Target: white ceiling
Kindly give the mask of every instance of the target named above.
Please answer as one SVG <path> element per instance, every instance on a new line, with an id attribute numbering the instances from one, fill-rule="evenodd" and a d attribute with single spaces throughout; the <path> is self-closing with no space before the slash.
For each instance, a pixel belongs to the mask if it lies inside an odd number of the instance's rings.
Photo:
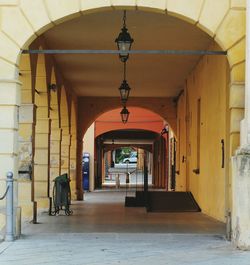
<path id="1" fill-rule="evenodd" d="M 184 55 L 148 55 L 130 55 L 127 67 L 127 79 L 131 89 L 131 96 L 136 97 L 142 96 L 147 97 L 171 97 L 177 95 L 182 87 L 188 74 L 194 67 L 199 60 L 199 56 Z M 142 50 L 145 49 L 167 49 L 206 50 L 213 40 L 206 34 L 200 30 L 195 26 L 173 17 L 167 15 L 143 12 L 139 11 L 127 11 L 127 27 L 134 41 L 132 49 Z M 123 65 L 119 60 L 117 55 L 61 55 L 54 56 L 64 77 L 79 96 L 119 96 L 118 88 L 122 82 L 123 76 Z M 56 26 L 44 34 L 49 49 L 116 49 L 115 39 L 121 30 L 123 11 L 110 11 L 105 12 L 85 15 L 73 20 Z"/>

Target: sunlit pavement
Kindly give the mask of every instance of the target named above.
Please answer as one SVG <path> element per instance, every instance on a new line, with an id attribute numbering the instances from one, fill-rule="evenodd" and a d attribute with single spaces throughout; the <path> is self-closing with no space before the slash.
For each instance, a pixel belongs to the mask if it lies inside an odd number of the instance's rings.
<path id="1" fill-rule="evenodd" d="M 115 164 L 115 168 L 109 168 L 109 173 L 107 177 L 105 179 L 103 184 L 101 185 L 104 187 L 112 187 L 117 186 L 117 177 L 119 180 L 119 186 L 122 187 L 141 187 L 144 183 L 144 173 L 143 171 L 136 168 L 136 164 Z M 148 185 L 151 186 L 152 184 L 152 176 L 149 172 L 148 177 Z M 129 172 L 129 183 L 126 183 L 126 173 Z"/>

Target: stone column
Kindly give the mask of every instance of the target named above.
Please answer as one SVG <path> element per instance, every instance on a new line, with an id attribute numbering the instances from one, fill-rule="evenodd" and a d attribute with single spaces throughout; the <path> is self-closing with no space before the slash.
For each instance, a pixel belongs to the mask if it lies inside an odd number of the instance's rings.
<path id="1" fill-rule="evenodd" d="M 55 178 L 59 176 L 61 173 L 61 145 L 62 133 L 61 129 L 53 127 L 54 126 L 54 122 L 52 121 L 51 133 L 50 140 L 50 197 L 52 197 L 53 191 L 54 182 L 53 182 Z"/>
<path id="2" fill-rule="evenodd" d="M 27 217 L 32 216 L 33 206 L 32 202 L 33 198 L 32 181 L 33 175 L 32 170 L 33 172 L 34 152 L 34 130 L 35 124 L 34 124 L 36 108 L 34 104 L 29 104 L 21 104 L 19 112 L 19 166 L 18 168 L 19 172 L 18 177 L 19 199 L 19 203 L 22 207 L 22 216 Z"/>
<path id="3" fill-rule="evenodd" d="M 18 111 L 20 103 L 20 99 L 21 83 L 15 79 L 1 79 L 1 72 L 0 74 L 0 114 L 1 112 L 0 121 L 0 180 L 0 194 L 3 194 L 5 191 L 5 184 L 6 174 L 8 171 L 12 171 L 15 179 L 17 177 L 18 165 Z M 5 222 L 5 215 L 2 213 L 0 213 L 0 229 L 2 229 Z M 14 197 L 15 205 L 17 205 L 18 194 L 16 184 Z M 0 200 L 0 207 L 5 207 L 5 200 Z M 13 67 L 13 71 L 15 71 Z"/>
<path id="4" fill-rule="evenodd" d="M 39 93 L 36 97 L 35 102 L 37 106 L 36 124 L 35 131 L 35 145 L 34 168 L 34 186 L 35 200 L 38 201 L 38 207 L 43 208 L 47 207 L 48 203 L 48 189 L 49 185 L 48 181 L 49 173 L 50 139 L 50 133 L 51 121 L 48 117 L 48 101 L 47 92 L 44 87 L 44 89 L 40 88 Z"/>
<path id="5" fill-rule="evenodd" d="M 245 118 L 242 120 L 241 125 L 241 146 L 243 147 L 247 145 L 250 145 L 250 1 L 246 0 L 246 50 L 245 75 Z"/>
<path id="6" fill-rule="evenodd" d="M 32 182 L 33 175 L 34 153 L 35 126 L 36 112 L 36 107 L 34 104 L 34 93 L 32 87 L 32 77 L 30 61 L 30 55 L 22 55 L 20 62 L 20 81 L 22 82 L 21 97 L 21 105 L 19 111 L 19 164 L 18 171 L 19 169 L 18 179 L 19 199 L 18 197 L 19 204 L 22 208 L 22 217 L 28 217 L 32 216 L 33 210 L 33 206 L 34 192 Z"/>
<path id="7" fill-rule="evenodd" d="M 34 199 L 37 203 L 38 209 L 48 208 L 49 204 L 49 191 L 50 153 L 50 142 L 51 120 L 49 116 L 49 100 L 47 78 L 46 63 L 44 55 L 38 55 L 37 63 L 36 67 L 35 84 L 35 97 L 34 102 L 37 107 L 36 112 L 35 142 L 34 169 Z"/>
<path id="8" fill-rule="evenodd" d="M 76 135 L 73 131 L 71 142 L 70 151 L 70 176 L 71 180 L 70 184 L 71 190 L 71 196 L 72 200 L 76 200 L 77 199 L 76 182 L 76 177 L 77 171 L 76 173 L 76 168 L 77 152 L 76 154 L 77 148 L 77 144 Z"/>
<path id="9" fill-rule="evenodd" d="M 72 100 L 71 105 L 71 122 L 70 126 L 71 132 L 71 136 L 70 155 L 70 177 L 71 183 L 70 181 L 71 192 L 71 196 L 72 200 L 76 200 L 77 198 L 76 182 L 77 168 L 76 166 L 77 162 L 77 128 L 76 111 L 77 107 L 76 105 L 76 101 Z"/>
<path id="10" fill-rule="evenodd" d="M 247 19 L 246 22 L 246 67 L 245 74 L 246 72 L 245 79 L 246 84 L 245 93 L 245 111 L 247 119 L 247 144 L 250 145 L 250 0 L 247 0 L 246 19 Z"/>
<path id="11" fill-rule="evenodd" d="M 137 154 L 137 167 L 140 171 L 143 167 L 144 163 L 144 150 L 139 148 L 138 147 Z"/>
<path id="12" fill-rule="evenodd" d="M 48 181 L 49 171 L 50 141 L 50 119 L 46 118 L 38 118 L 36 121 L 36 127 L 35 146 L 34 169 L 34 183 L 35 199 L 38 203 L 38 208 L 47 208 L 49 203 L 48 196 L 48 189 L 49 185 Z"/>
<path id="13" fill-rule="evenodd" d="M 77 161 L 76 168 L 77 168 L 76 175 L 77 173 L 76 178 L 77 196 L 77 200 L 83 200 L 83 196 L 82 179 L 82 162 L 83 144 L 83 136 L 81 132 L 79 130 L 77 133 Z"/>
<path id="14" fill-rule="evenodd" d="M 58 100 L 58 92 L 57 90 L 55 91 L 51 91 L 50 94 L 50 109 L 49 114 L 50 112 L 51 125 L 50 146 L 50 189 L 49 196 L 52 197 L 53 195 L 54 179 L 60 175 L 61 173 L 61 149 L 62 131 L 60 127 L 59 107 Z M 52 83 L 56 83 L 55 77 L 53 72 L 52 79 Z"/>
<path id="15" fill-rule="evenodd" d="M 68 174 L 69 174 L 70 156 L 70 151 L 71 135 L 67 132 L 69 131 L 67 127 L 66 131 L 64 128 L 62 131 L 61 151 L 61 174 L 67 173 Z"/>
<path id="16" fill-rule="evenodd" d="M 235 246 L 241 249 L 247 250 L 246 249 L 250 250 L 250 71 L 250 24 L 250 0 L 247 0 L 247 15 L 246 38 L 246 61 L 245 84 L 245 117 L 241 124 L 241 145 L 232 159 L 232 165 L 233 169 L 232 176 L 232 240 Z"/>

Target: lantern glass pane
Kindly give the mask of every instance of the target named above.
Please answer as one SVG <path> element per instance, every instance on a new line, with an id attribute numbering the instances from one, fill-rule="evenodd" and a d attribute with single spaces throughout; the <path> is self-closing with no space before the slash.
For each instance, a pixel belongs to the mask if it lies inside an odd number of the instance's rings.
<path id="1" fill-rule="evenodd" d="M 123 52 L 121 53 L 126 52 L 130 50 L 130 45 L 132 45 L 128 42 L 121 41 L 123 42 L 118 42 L 118 46 L 120 51 L 121 51 Z"/>
<path id="2" fill-rule="evenodd" d="M 120 91 L 121 97 L 121 99 L 126 99 L 126 96 L 127 94 L 125 89 L 121 89 Z"/>

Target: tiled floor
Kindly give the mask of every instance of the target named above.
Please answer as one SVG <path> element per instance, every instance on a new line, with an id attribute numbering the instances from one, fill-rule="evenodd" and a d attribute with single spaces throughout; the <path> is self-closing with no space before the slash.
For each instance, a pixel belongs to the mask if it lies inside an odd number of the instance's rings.
<path id="1" fill-rule="evenodd" d="M 145 208 L 124 208 L 124 192 L 106 192 L 87 193 L 84 202 L 76 202 L 71 206 L 74 212 L 73 216 L 49 216 L 45 213 L 38 217 L 39 224 L 24 224 L 22 238 L 12 243 L 0 243 L 0 265 L 45 264 L 139 264 L 179 264 L 250 265 L 250 253 L 234 250 L 231 244 L 224 239 L 225 225 L 199 213 L 146 213 Z"/>
<path id="2" fill-rule="evenodd" d="M 125 208 L 124 205 L 125 192 L 115 192 L 106 191 L 100 192 L 86 193 L 84 202 L 75 202 L 72 206 L 74 214 L 71 216 L 64 216 L 63 211 L 61 216 L 48 216 L 45 212 L 42 216 L 38 217 L 39 224 L 35 225 L 30 224 L 26 224 L 23 230 L 23 234 L 48 233 L 90 233 L 94 232 L 101 233 L 179 233 L 187 233 L 216 234 L 223 235 L 225 232 L 225 225 L 201 213 L 147 213 L 145 208 Z"/>

